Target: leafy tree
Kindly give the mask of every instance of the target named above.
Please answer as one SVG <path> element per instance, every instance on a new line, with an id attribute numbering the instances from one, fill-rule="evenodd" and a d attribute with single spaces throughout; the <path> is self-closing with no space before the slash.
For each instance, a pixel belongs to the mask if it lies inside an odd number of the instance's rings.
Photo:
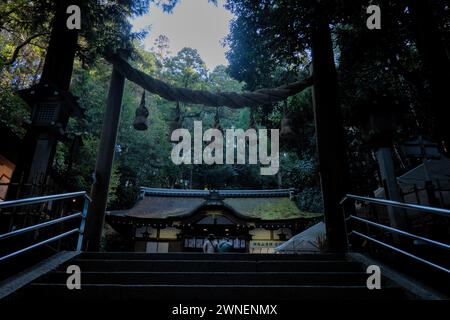
<path id="1" fill-rule="evenodd" d="M 179 51 L 175 57 L 168 59 L 165 69 L 166 71 L 165 77 L 176 85 L 188 88 L 194 88 L 201 87 L 203 82 L 204 84 L 207 79 L 207 69 L 205 64 L 196 50 L 191 48 L 184 48 Z"/>
<path id="2" fill-rule="evenodd" d="M 417 2 L 383 0 L 378 2 L 382 11 L 382 30 L 369 30 L 365 26 L 367 1 L 337 2 L 327 1 L 321 2 L 321 13 L 329 16 L 340 83 L 340 92 L 345 119 L 345 126 L 350 164 L 352 185 L 355 191 L 367 194 L 376 188 L 376 164 L 371 154 L 374 130 L 370 127 L 369 116 L 375 111 L 385 110 L 395 114 L 397 122 L 393 137 L 395 145 L 408 137 L 419 134 L 429 135 L 439 141 L 445 136 L 439 128 L 443 127 L 435 117 L 444 103 L 436 104 L 436 90 L 448 83 L 448 77 L 434 76 L 435 91 L 430 84 L 432 68 L 423 55 L 433 56 L 429 48 L 436 47 L 435 74 L 442 74 L 448 64 L 448 56 L 437 59 L 438 52 L 442 53 L 442 43 L 448 52 L 448 8 L 443 1 L 432 2 L 427 1 L 419 2 L 423 9 L 420 16 L 414 15 L 413 9 Z M 243 1 L 227 0 L 227 6 L 236 16 L 227 40 L 231 49 L 228 53 L 230 74 L 240 80 L 244 80 L 251 89 L 280 83 L 305 71 L 309 61 L 311 42 L 311 28 L 319 2 L 303 1 Z M 302 130 L 313 125 L 311 109 L 294 97 L 289 99 L 287 109 L 302 133 L 299 137 L 313 137 L 314 131 Z M 276 106 L 271 115 L 267 110 L 259 108 L 257 117 L 270 120 L 275 125 L 287 108 Z M 314 144 L 306 140 L 295 146 L 286 146 L 301 154 L 303 150 L 313 150 Z M 433 20 L 430 28 L 417 29 L 417 19 Z M 425 53 L 420 50 L 420 36 L 431 41 Z M 428 37 L 422 36 L 428 31 Z"/>
<path id="3" fill-rule="evenodd" d="M 156 39 L 154 43 L 156 52 L 161 62 L 170 52 L 169 50 L 170 46 L 170 41 L 168 37 L 164 35 L 159 35 Z"/>

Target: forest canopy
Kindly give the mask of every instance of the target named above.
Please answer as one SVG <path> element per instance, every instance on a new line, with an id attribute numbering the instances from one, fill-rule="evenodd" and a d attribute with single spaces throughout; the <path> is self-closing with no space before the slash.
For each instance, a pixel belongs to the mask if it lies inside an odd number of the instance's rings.
<path id="1" fill-rule="evenodd" d="M 378 0 L 383 14 L 381 30 L 367 30 L 366 25 L 366 1 L 337 1 L 227 0 L 225 7 L 235 15 L 226 42 L 230 49 L 227 55 L 229 66 L 221 65 L 210 71 L 195 48 L 185 48 L 172 55 L 167 53 L 169 38 L 163 34 L 159 36 L 152 49 L 144 48 L 142 40 L 148 30 L 132 32 L 130 19 L 148 11 L 151 1 L 140 0 L 82 1 L 83 27 L 79 34 L 70 89 L 86 113 L 82 120 L 70 119 L 68 137 L 81 137 L 83 143 L 74 154 L 70 142 L 59 143 L 51 172 L 52 177 L 66 191 L 90 189 L 112 67 L 104 58 L 105 53 L 124 52 L 133 66 L 173 86 L 214 92 L 251 90 L 282 85 L 310 76 L 312 19 L 319 11 L 330 18 L 333 47 L 339 82 L 339 90 L 350 170 L 351 187 L 359 194 L 369 194 L 381 184 L 374 155 L 376 128 L 371 127 L 370 116 L 376 110 L 386 110 L 394 116 L 397 124 L 392 135 L 397 172 L 401 174 L 415 163 L 403 155 L 399 147 L 406 138 L 422 135 L 440 143 L 444 151 L 449 136 L 442 124 L 443 107 L 442 88 L 448 85 L 450 9 L 446 1 L 398 1 Z M 223 107 L 215 108 L 167 101 L 155 95 L 146 94 L 146 105 L 149 111 L 149 127 L 147 131 L 136 131 L 132 124 L 144 90 L 127 81 L 124 92 L 121 119 L 109 196 L 109 208 L 128 208 L 135 200 L 139 187 L 200 188 L 263 188 L 294 187 L 299 189 L 297 200 L 301 209 L 316 212 L 322 210 L 311 88 L 273 105 L 235 110 Z M 17 91 L 37 84 L 40 80 L 50 34 L 55 2 L 17 0 L 0 3 L 0 124 L 21 138 L 26 133 L 22 123 L 29 119 L 29 109 L 17 95 Z M 195 165 L 175 166 L 169 159 L 172 145 L 168 137 L 172 129 L 179 127 L 191 129 L 195 120 L 202 120 L 205 126 L 220 128 L 286 128 L 286 123 L 296 138 L 286 136 L 282 139 L 280 154 L 280 172 L 274 177 L 261 176 L 257 165 Z M 154 2 L 168 12 L 177 4 L 176 0 Z"/>

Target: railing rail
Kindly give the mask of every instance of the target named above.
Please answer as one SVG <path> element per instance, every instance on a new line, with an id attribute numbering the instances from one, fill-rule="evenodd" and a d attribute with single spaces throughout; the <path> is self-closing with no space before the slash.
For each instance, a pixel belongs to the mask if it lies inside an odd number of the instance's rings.
<path id="1" fill-rule="evenodd" d="M 58 235 L 42 241 L 11 253 L 4 256 L 0 257 L 0 262 L 8 259 L 18 255 L 20 254 L 31 250 L 46 244 L 63 238 L 76 233 L 79 233 L 79 230 L 80 229 L 76 228 Z"/>
<path id="2" fill-rule="evenodd" d="M 78 192 L 66 193 L 63 194 L 51 195 L 36 197 L 32 197 L 23 199 L 7 201 L 0 202 L 0 209 L 4 208 L 20 206 L 34 204 L 43 203 L 51 201 L 67 199 L 80 197 L 84 197 L 90 199 L 85 191 Z"/>
<path id="3" fill-rule="evenodd" d="M 400 229 L 378 223 L 351 214 L 346 218 L 347 230 L 350 230 L 347 234 L 347 236 L 354 235 L 401 254 L 439 270 L 450 274 L 450 270 L 443 266 L 435 263 L 392 245 L 357 231 L 350 229 L 348 223 L 354 220 L 377 228 L 414 239 L 423 241 L 431 245 L 450 252 L 450 245 L 448 244 L 410 233 Z M 347 200 L 354 200 L 391 207 L 414 210 L 423 213 L 431 213 L 450 218 L 450 210 L 423 206 L 422 205 L 408 204 L 390 200 L 371 198 L 347 194 L 341 202 L 342 206 Z"/>
<path id="4" fill-rule="evenodd" d="M 391 250 L 409 257 L 412 258 L 417 261 L 421 262 L 434 268 L 443 271 L 450 274 L 450 270 L 446 268 L 435 263 L 429 261 L 423 258 L 417 256 L 406 251 L 386 243 L 363 234 L 356 231 L 352 231 L 352 234 L 354 234 L 360 237 L 380 245 Z"/>
<path id="5" fill-rule="evenodd" d="M 367 224 L 378 228 L 406 236 L 407 237 L 423 241 L 435 246 L 445 249 L 450 250 L 450 245 L 446 244 L 433 240 L 423 237 L 412 234 L 408 232 L 404 231 L 391 227 L 387 226 L 365 219 L 355 216 L 351 215 L 350 218 Z"/>
<path id="6" fill-rule="evenodd" d="M 0 209 L 36 204 L 45 203 L 51 201 L 71 199 L 82 197 L 84 198 L 83 208 L 82 212 L 78 212 L 62 217 L 34 225 L 2 234 L 0 234 L 0 241 L 12 237 L 35 230 L 37 230 L 66 221 L 81 217 L 80 227 L 62 233 L 11 253 L 4 256 L 0 257 L 0 262 L 16 256 L 20 254 L 57 240 L 64 238 L 73 234 L 78 233 L 78 237 L 76 250 L 81 252 L 88 207 L 91 200 L 85 191 L 79 191 L 81 192 L 76 192 L 61 194 L 36 197 L 9 201 L 0 202 Z"/>
<path id="7" fill-rule="evenodd" d="M 450 210 L 446 209 L 430 207 L 421 205 L 409 204 L 391 200 L 372 198 L 347 194 L 341 202 L 342 205 L 346 200 L 350 199 L 377 204 L 394 207 L 412 210 L 430 213 L 441 215 L 446 217 L 450 217 Z"/>
<path id="8" fill-rule="evenodd" d="M 0 240 L 1 240 L 21 234 L 31 231 L 36 230 L 65 221 L 73 219 L 82 216 L 82 212 L 77 212 L 77 213 L 67 216 L 41 223 L 27 227 L 9 232 L 4 234 L 0 234 Z"/>

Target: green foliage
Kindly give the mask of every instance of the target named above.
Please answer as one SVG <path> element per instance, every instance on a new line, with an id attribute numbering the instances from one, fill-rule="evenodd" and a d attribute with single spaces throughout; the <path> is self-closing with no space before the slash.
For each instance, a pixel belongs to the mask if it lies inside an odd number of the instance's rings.
<path id="1" fill-rule="evenodd" d="M 71 92 L 79 98 L 79 105 L 86 110 L 84 120 L 69 122 L 69 137 L 82 136 L 83 144 L 72 155 L 70 142 L 59 144 L 52 169 L 68 190 L 90 189 L 112 67 L 100 57 L 104 53 L 125 52 L 137 68 L 175 86 L 214 91 L 241 91 L 244 87 L 249 90 L 286 84 L 309 74 L 311 31 L 313 20 L 318 14 L 329 15 L 340 84 L 341 105 L 343 109 L 352 186 L 359 193 L 368 193 L 376 187 L 376 164 L 371 155 L 369 113 L 377 108 L 392 109 L 402 125 L 397 128 L 397 141 L 420 132 L 432 136 L 434 120 L 430 116 L 430 83 L 427 77 L 428 71 L 421 61 L 414 36 L 413 18 L 408 9 L 408 2 L 379 0 L 383 14 L 383 30 L 370 32 L 365 26 L 365 9 L 368 1 L 359 0 L 348 2 L 336 1 L 227 0 L 227 6 L 235 15 L 228 38 L 230 66 L 208 70 L 197 51 L 192 48 L 184 48 L 173 56 L 167 53 L 169 39 L 161 34 L 153 51 L 145 51 L 139 41 L 146 31 L 132 33 L 129 18 L 147 11 L 151 0 L 114 0 L 110 1 L 81 1 L 84 13 L 71 86 Z M 306 90 L 274 106 L 237 110 L 182 104 L 177 116 L 175 103 L 147 94 L 147 107 L 150 113 L 148 130 L 144 132 L 134 131 L 132 124 L 143 90 L 132 83 L 127 82 L 124 92 L 120 125 L 111 180 L 109 203 L 110 208 L 124 208 L 133 205 L 139 187 L 250 188 L 296 187 L 301 191 L 296 200 L 302 210 L 318 213 L 322 210 L 311 90 Z M 22 122 L 28 119 L 29 110 L 16 95 L 16 91 L 37 84 L 42 69 L 56 2 L 48 0 L 30 1 L 3 1 L 0 5 L 0 123 L 19 135 L 23 134 Z M 172 122 L 178 117 L 182 127 L 192 130 L 194 120 L 202 120 L 205 128 L 215 125 L 221 128 L 248 128 L 251 123 L 258 128 L 279 128 L 282 118 L 288 114 L 292 121 L 295 141 L 281 140 L 281 169 L 277 176 L 261 176 L 257 165 L 193 165 L 174 166 L 170 160 L 171 144 L 169 137 Z M 449 11 L 444 2 L 440 0 L 432 3 L 437 30 L 442 33 L 447 52 L 449 43 Z M 168 12 L 176 5 L 177 0 L 154 0 Z"/>
<path id="2" fill-rule="evenodd" d="M 368 2 L 363 0 L 349 1 L 287 1 L 227 0 L 227 6 L 236 16 L 231 25 L 231 32 L 226 40 L 231 50 L 226 54 L 230 62 L 229 71 L 232 76 L 247 83 L 249 89 L 278 85 L 305 75 L 310 60 L 311 32 L 313 20 L 323 16 L 329 18 L 339 79 L 341 103 L 344 117 L 352 192 L 368 194 L 377 188 L 377 165 L 372 156 L 372 130 L 369 125 L 369 113 L 382 110 L 394 113 L 397 119 L 394 135 L 394 145 L 413 135 L 422 134 L 440 140 L 436 133 L 436 120 L 432 116 L 432 110 L 429 72 L 423 64 L 417 48 L 417 27 L 410 6 L 414 2 L 381 0 L 376 3 L 382 10 L 382 30 L 368 30 L 366 23 Z M 294 130 L 299 141 L 285 142 L 284 149 L 300 155 L 298 160 L 291 159 L 282 165 L 282 170 L 293 173 L 283 173 L 283 182 L 293 177 L 295 185 L 303 189 L 299 199 L 301 206 L 311 208 L 320 204 L 316 165 L 309 165 L 306 171 L 300 169 L 306 159 L 315 159 L 314 124 L 310 92 L 306 91 L 287 100 L 287 107 L 280 104 L 270 111 L 258 108 L 256 118 L 273 126 L 277 125 L 284 114 L 289 113 L 296 126 Z M 431 10 L 436 31 L 441 33 L 442 42 L 448 53 L 450 32 L 448 4 L 440 1 L 426 1 Z M 316 183 L 304 184 L 304 171 L 316 177 Z"/>
<path id="3" fill-rule="evenodd" d="M 207 79 L 207 69 L 205 64 L 196 50 L 191 48 L 182 48 L 177 54 L 177 55 L 166 60 L 164 69 L 166 70 L 164 77 L 175 85 L 187 88 L 189 87 L 194 88 L 201 88 Z"/>
<path id="4" fill-rule="evenodd" d="M 237 16 L 231 23 L 231 31 L 225 42 L 231 47 L 226 57 L 230 60 L 230 74 L 237 79 L 245 82 L 250 90 L 263 86 L 272 87 L 284 82 L 289 79 L 297 76 L 306 60 L 305 50 L 309 38 L 310 12 L 315 5 L 314 1 L 265 1 L 249 0 L 243 1 L 227 0 L 227 8 Z M 275 73 L 279 73 L 279 69 L 283 70 L 283 77 L 276 77 Z"/>
<path id="5" fill-rule="evenodd" d="M 319 186 L 316 185 L 311 187 L 303 187 L 297 196 L 296 199 L 298 206 L 303 210 L 310 212 L 323 212 L 323 207 L 321 191 Z"/>
<path id="6" fill-rule="evenodd" d="M 12 131 L 20 136 L 24 134 L 22 123 L 28 119 L 29 110 L 16 94 L 17 90 L 28 88 L 38 83 L 45 59 L 46 48 L 50 39 L 51 24 L 59 1 L 43 0 L 7 0 L 0 3 L 0 125 L 9 127 Z M 129 17 L 147 12 L 150 0 L 89 1 L 81 0 L 83 27 L 80 34 L 77 55 L 81 60 L 84 67 L 93 63 L 99 54 L 113 52 L 119 49 L 125 49 L 131 52 L 132 44 L 135 38 L 141 37 L 144 33 L 132 33 Z M 80 90 L 80 97 L 95 85 L 91 84 L 86 84 L 85 90 Z M 89 101 L 89 103 L 99 104 L 103 101 Z M 92 95 L 95 100 L 102 95 Z M 105 77 L 106 83 L 108 75 L 100 71 Z M 93 108 L 87 108 L 89 113 Z M 97 116 L 101 116 L 101 110 Z"/>
<path id="7" fill-rule="evenodd" d="M 94 62 L 98 55 L 109 54 L 116 52 L 124 53 L 130 55 L 133 53 L 133 42 L 138 39 L 142 39 L 145 35 L 147 31 L 132 32 L 132 26 L 128 18 L 141 15 L 148 11 L 151 0 L 113 0 L 106 3 L 102 1 L 84 1 L 82 6 L 85 13 L 82 23 L 83 27 L 80 31 L 80 45 L 79 56 L 84 64 L 90 64 Z"/>
<path id="8" fill-rule="evenodd" d="M 25 133 L 25 129 L 21 126 L 23 122 L 27 121 L 29 118 L 29 111 L 27 106 L 16 94 L 11 88 L 7 86 L 1 81 L 0 82 L 0 126 L 9 128 L 9 130 L 18 136 L 22 138 Z"/>
<path id="9" fill-rule="evenodd" d="M 136 131 L 132 125 L 143 90 L 131 82 L 127 82 L 124 89 L 121 118 L 115 155 L 114 170 L 111 180 L 109 203 L 110 208 L 122 208 L 131 206 L 135 200 L 140 186 L 156 187 L 173 187 L 177 185 L 200 188 L 210 185 L 220 185 L 219 181 L 214 181 L 214 177 L 224 177 L 222 186 L 228 182 L 232 184 L 236 178 L 232 166 L 175 166 L 170 159 L 172 145 L 169 139 L 170 130 L 169 125 L 172 120 L 175 103 L 167 101 L 157 96 L 146 94 L 146 105 L 150 114 L 148 120 L 149 128 L 145 131 Z M 69 126 L 71 134 L 81 134 L 83 138 L 83 145 L 75 156 L 69 184 L 71 188 L 88 190 L 92 182 L 92 174 L 95 167 L 95 161 L 108 89 L 111 66 L 100 58 L 87 70 L 83 69 L 81 63 L 76 63 L 73 74 L 71 91 L 79 97 L 80 106 L 86 110 L 84 119 L 80 122 L 71 121 Z M 172 82 L 176 85 L 213 90 L 240 90 L 242 85 L 228 76 L 223 66 L 218 67 L 211 73 L 207 72 L 205 65 L 195 49 L 185 48 L 173 57 L 163 57 L 157 52 L 146 51 L 135 41 L 135 51 L 138 55 L 133 64 L 144 72 L 156 74 L 165 81 Z M 183 127 L 191 128 L 195 119 L 204 121 L 205 126 L 214 124 L 215 109 L 192 105 L 182 105 Z M 67 167 L 69 152 L 68 147 L 61 147 L 55 162 L 55 171 L 63 176 Z M 234 123 L 234 119 L 239 119 L 241 111 L 221 109 L 221 126 L 231 127 Z"/>

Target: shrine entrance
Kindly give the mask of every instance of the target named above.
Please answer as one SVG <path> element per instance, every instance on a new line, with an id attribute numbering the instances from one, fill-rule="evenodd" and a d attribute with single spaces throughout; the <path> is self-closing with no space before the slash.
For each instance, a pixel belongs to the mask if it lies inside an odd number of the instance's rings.
<path id="1" fill-rule="evenodd" d="M 175 87 L 132 67 L 121 54 L 111 54 L 104 57 L 113 67 L 98 153 L 95 172 L 95 182 L 92 187 L 91 196 L 93 200 L 89 209 L 90 214 L 87 223 L 87 240 L 86 247 L 88 251 L 99 251 L 105 216 L 109 185 L 112 169 L 124 89 L 125 79 L 133 82 L 145 90 L 170 101 L 197 104 L 213 107 L 243 108 L 248 107 L 272 106 L 312 86 L 313 105 L 315 118 L 317 149 L 320 166 L 320 177 L 329 252 L 343 252 L 347 250 L 347 236 L 345 226 L 345 219 L 342 213 L 341 202 L 348 190 L 347 178 L 348 178 L 346 161 L 344 132 L 338 96 L 338 84 L 328 17 L 320 14 L 311 27 L 311 39 L 312 71 L 309 77 L 271 89 L 260 89 L 253 92 L 236 93 L 232 92 L 212 92 Z M 149 111 L 141 107 L 136 110 L 136 118 L 135 129 L 144 130 L 147 126 L 145 119 Z"/>
<path id="2" fill-rule="evenodd" d="M 206 239 L 209 234 L 214 234 L 214 235 L 218 241 L 226 239 L 233 243 L 233 251 L 240 252 L 246 252 L 248 241 L 252 239 L 249 233 L 249 228 L 246 221 L 237 218 L 231 211 L 231 210 L 223 206 L 208 206 L 200 209 L 192 218 L 185 222 L 189 224 L 182 229 L 182 234 L 184 245 L 184 251 L 199 251 L 203 246 L 204 239 Z"/>

